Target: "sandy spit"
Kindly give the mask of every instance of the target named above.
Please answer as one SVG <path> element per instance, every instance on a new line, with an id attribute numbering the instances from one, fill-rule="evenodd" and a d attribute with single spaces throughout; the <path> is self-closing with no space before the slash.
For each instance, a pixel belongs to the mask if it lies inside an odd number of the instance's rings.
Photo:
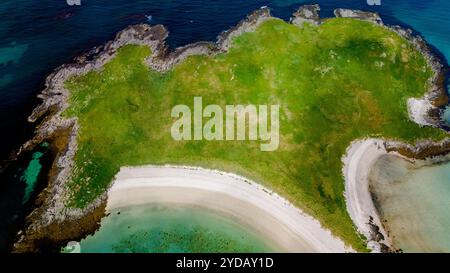
<path id="1" fill-rule="evenodd" d="M 250 227 L 260 234 L 271 244 L 282 252 L 354 252 L 351 248 L 345 246 L 344 242 L 335 236 L 328 230 L 323 228 L 317 220 L 301 211 L 279 195 L 258 184 L 243 177 L 228 173 L 200 168 L 180 166 L 145 166 L 141 167 L 123 167 L 117 175 L 113 184 L 108 192 L 107 211 L 127 206 L 157 203 L 184 205 L 206 208 L 229 216 Z"/>

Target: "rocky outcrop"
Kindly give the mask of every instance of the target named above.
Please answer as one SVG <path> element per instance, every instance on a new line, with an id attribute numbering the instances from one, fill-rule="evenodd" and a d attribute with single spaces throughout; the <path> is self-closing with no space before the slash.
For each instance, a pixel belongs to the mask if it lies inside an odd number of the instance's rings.
<path id="1" fill-rule="evenodd" d="M 255 30 L 259 25 L 268 19 L 272 18 L 269 8 L 264 7 L 252 13 L 244 20 L 239 23 L 234 27 L 227 31 L 225 31 L 218 36 L 217 45 L 218 49 L 223 52 L 228 50 L 232 43 L 232 39 L 246 32 L 251 32 Z"/>
<path id="2" fill-rule="evenodd" d="M 320 6 L 316 4 L 317 5 L 305 5 L 300 7 L 293 15 L 290 20 L 292 24 L 300 26 L 304 24 L 305 22 L 310 23 L 314 25 L 319 25 L 321 22 L 320 15 L 319 17 Z"/>
<path id="3" fill-rule="evenodd" d="M 405 29 L 399 26 L 389 26 L 385 25 L 379 15 L 375 13 L 361 11 L 357 10 L 341 9 L 336 9 L 334 13 L 336 17 L 357 19 L 374 23 L 385 27 L 393 31 L 407 40 L 419 51 L 424 55 L 434 75 L 429 80 L 430 89 L 424 96 L 423 98 L 411 98 L 408 102 L 408 110 L 411 120 L 422 126 L 447 127 L 443 122 L 441 118 L 443 110 L 443 106 L 446 106 L 449 102 L 448 93 L 445 87 L 445 81 L 447 70 L 436 55 L 432 51 L 424 39 L 416 34 L 410 29 Z"/>
<path id="4" fill-rule="evenodd" d="M 425 56 L 429 65 L 433 72 L 433 74 L 429 81 L 430 88 L 428 93 L 422 98 L 417 99 L 408 103 L 410 115 L 412 120 L 417 121 L 422 125 L 428 125 L 436 127 L 446 127 L 441 118 L 443 113 L 443 106 L 446 106 L 449 102 L 448 93 L 445 86 L 446 73 L 448 72 L 448 68 L 445 68 L 441 61 L 439 59 L 432 51 L 424 39 L 418 35 L 414 35 L 412 29 L 404 29 L 399 26 L 390 26 L 389 28 L 407 40 L 418 50 Z M 424 111 L 417 111 L 415 107 L 410 107 L 416 105 L 426 110 Z M 419 116 L 414 116 L 414 113 L 419 113 Z"/>
<path id="5" fill-rule="evenodd" d="M 180 47 L 171 52 L 167 46 L 165 46 L 158 51 L 159 53 L 154 55 L 147 60 L 147 64 L 153 69 L 163 73 L 168 71 L 175 65 L 186 59 L 188 57 L 194 55 L 213 55 L 222 52 L 226 52 L 230 48 L 233 38 L 238 36 L 244 33 L 253 31 L 263 22 L 268 19 L 272 18 L 269 8 L 264 7 L 251 13 L 248 17 L 237 24 L 237 25 L 229 30 L 225 31 L 218 36 L 216 43 L 208 42 L 199 42 Z"/>
<path id="6" fill-rule="evenodd" d="M 377 13 L 367 12 L 358 10 L 344 9 L 338 9 L 334 10 L 335 17 L 348 18 L 356 19 L 360 20 L 367 21 L 379 24 L 379 25 L 383 25 L 382 19 L 380 17 Z"/>
<path id="7" fill-rule="evenodd" d="M 396 152 L 401 155 L 406 159 L 415 160 L 413 161 L 422 160 L 426 160 L 430 165 L 433 164 L 442 162 L 447 161 L 450 159 L 448 155 L 450 155 L 450 139 L 446 139 L 440 142 L 435 142 L 428 140 L 423 140 L 418 142 L 414 145 L 412 145 L 396 141 L 390 141 L 385 143 L 385 147 L 388 152 Z"/>

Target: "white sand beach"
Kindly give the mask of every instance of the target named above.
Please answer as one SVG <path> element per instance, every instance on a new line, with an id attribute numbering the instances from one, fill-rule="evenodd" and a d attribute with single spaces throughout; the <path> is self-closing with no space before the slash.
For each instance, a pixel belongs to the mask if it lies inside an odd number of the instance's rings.
<path id="1" fill-rule="evenodd" d="M 380 247 L 379 242 L 374 241 L 372 237 L 371 226 L 369 222 L 372 217 L 372 223 L 380 228 L 379 232 L 386 238 L 380 242 L 388 246 L 391 246 L 386 233 L 381 224 L 378 213 L 373 202 L 369 189 L 369 177 L 372 167 L 379 158 L 387 153 L 383 144 L 383 140 L 377 139 L 365 139 L 356 141 L 352 143 L 343 159 L 344 166 L 343 171 L 345 179 L 345 193 L 347 209 L 350 216 L 360 233 L 364 235 L 368 240 L 368 247 L 375 252 L 380 252 Z"/>
<path id="2" fill-rule="evenodd" d="M 278 249 L 285 252 L 353 252 L 351 248 L 346 247 L 342 240 L 332 235 L 330 231 L 323 228 L 317 220 L 301 211 L 283 198 L 260 185 L 242 177 L 228 173 L 192 167 L 160 166 L 145 166 L 141 167 L 125 167 L 121 169 L 108 193 L 107 210 L 134 205 L 151 204 L 173 204 L 199 207 L 211 210 L 233 218 L 239 222 L 252 228 Z"/>

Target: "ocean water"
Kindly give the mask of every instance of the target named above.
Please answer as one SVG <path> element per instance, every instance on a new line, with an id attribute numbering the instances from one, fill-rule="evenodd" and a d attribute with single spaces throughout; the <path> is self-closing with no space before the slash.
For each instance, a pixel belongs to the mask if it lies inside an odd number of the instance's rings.
<path id="1" fill-rule="evenodd" d="M 5 168 L 0 176 L 0 216 L 2 220 L 0 222 L 0 252 L 4 252 L 10 250 L 11 244 L 15 236 L 16 232 L 20 229 L 23 224 L 24 216 L 33 210 L 33 203 L 37 195 L 47 185 L 47 178 L 46 174 L 49 170 L 53 155 L 47 143 L 43 143 L 34 150 L 23 154 L 17 161 L 13 162 Z M 4 180 L 5 176 L 9 180 Z"/>
<path id="2" fill-rule="evenodd" d="M 260 235 L 255 233 L 249 228 L 244 226 L 228 217 L 200 208 L 170 206 L 150 204 L 128 207 L 112 210 L 110 215 L 102 220 L 100 229 L 94 234 L 81 241 L 79 249 L 81 253 L 194 253 L 205 252 L 209 253 L 252 252 L 273 252 L 277 249 L 266 244 Z M 70 252 L 66 247 L 62 252 Z"/>
<path id="3" fill-rule="evenodd" d="M 450 252 L 450 164 L 445 164 L 416 168 L 404 160 L 395 156 L 387 155 L 378 160 L 372 171 L 372 192 L 378 205 L 378 209 L 385 226 L 393 239 L 394 246 L 406 252 Z"/>
<path id="4" fill-rule="evenodd" d="M 164 24 L 171 33 L 167 41 L 171 46 L 175 47 L 202 40 L 213 41 L 220 32 L 233 26 L 247 14 L 262 6 L 269 6 L 275 16 L 288 20 L 292 13 L 302 4 L 319 3 L 322 8 L 321 16 L 332 16 L 332 10 L 339 7 L 359 9 L 379 12 L 386 23 L 407 26 L 412 28 L 426 38 L 444 62 L 450 57 L 450 1 L 442 0 L 381 0 L 381 6 L 369 6 L 366 0 L 321 0 L 313 1 L 291 0 L 147 0 L 81 0 L 81 6 L 68 6 L 65 0 L 1 0 L 0 7 L 0 131 L 0 160 L 8 158 L 10 153 L 31 137 L 34 127 L 25 120 L 38 101 L 35 96 L 43 89 L 45 77 L 56 67 L 71 60 L 81 53 L 114 37 L 115 33 L 128 25 L 137 23 Z M 22 221 L 25 209 L 17 205 L 17 200 L 28 200 L 23 206 L 33 202 L 39 188 L 20 177 L 28 177 L 27 169 L 40 172 L 39 163 L 42 159 L 27 155 L 14 165 L 17 169 L 1 173 L 0 199 L 2 203 L 0 216 L 3 220 L 1 229 L 9 232 L 0 232 L 0 251 L 4 251 L 11 242 L 14 228 Z M 445 116 L 450 121 L 450 109 Z M 148 21 L 148 15 L 152 15 L 152 20 Z"/>

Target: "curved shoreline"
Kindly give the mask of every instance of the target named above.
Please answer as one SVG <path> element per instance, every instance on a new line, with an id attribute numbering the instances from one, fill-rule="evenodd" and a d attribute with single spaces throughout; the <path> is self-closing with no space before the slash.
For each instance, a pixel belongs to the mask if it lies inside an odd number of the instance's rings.
<path id="1" fill-rule="evenodd" d="M 120 170 L 108 192 L 107 211 L 126 206 L 156 203 L 180 204 L 204 208 L 230 216 L 251 227 L 285 252 L 349 252 L 354 250 L 346 247 L 343 241 L 333 236 L 331 232 L 323 228 L 317 220 L 301 211 L 279 195 L 258 184 L 243 177 L 229 173 L 195 167 L 169 166 L 162 166 L 124 167 Z"/>
<path id="2" fill-rule="evenodd" d="M 399 145 L 393 141 L 387 141 L 382 139 L 368 138 L 369 139 L 356 140 L 351 144 L 342 160 L 344 164 L 343 169 L 343 174 L 345 178 L 345 190 L 344 194 L 346 199 L 347 210 L 358 231 L 365 236 L 368 242 L 368 247 L 375 252 L 381 252 L 396 251 L 391 239 L 386 231 L 380 218 L 379 213 L 375 205 L 370 188 L 370 173 L 374 165 L 380 157 L 388 154 L 397 156 L 418 167 L 433 165 L 450 160 L 450 154 L 443 156 L 430 157 L 422 160 L 407 157 L 395 151 L 389 151 L 387 147 Z"/>
<path id="3" fill-rule="evenodd" d="M 151 26 L 144 24 L 131 26 L 118 33 L 115 39 L 76 59 L 77 63 L 59 66 L 46 80 L 46 89 L 38 96 L 43 100 L 42 104 L 35 108 L 29 119 L 30 122 L 35 122 L 45 115 L 45 118 L 36 130 L 36 136 L 21 147 L 21 151 L 31 149 L 37 144 L 45 140 L 55 141 L 63 138 L 54 162 L 47 189 L 40 195 L 41 203 L 27 218 L 28 223 L 23 232 L 18 233 L 18 240 L 15 246 L 15 251 L 31 250 L 36 251 L 39 240 L 46 239 L 45 234 L 51 234 L 49 227 L 54 226 L 59 226 L 63 229 L 75 222 L 87 221 L 89 228 L 79 230 L 69 227 L 73 231 L 55 240 L 54 244 L 64 244 L 76 237 L 82 237 L 94 231 L 104 212 L 103 208 L 106 203 L 106 193 L 84 209 L 66 208 L 64 202 L 67 193 L 65 187 L 73 165 L 74 156 L 77 150 L 77 138 L 79 126 L 76 119 L 66 119 L 61 115 L 68 106 L 69 91 L 64 87 L 64 82 L 72 76 L 85 74 L 93 70 L 101 70 L 103 66 L 116 55 L 118 49 L 128 44 L 148 45 L 153 53 L 146 61 L 151 68 L 161 72 L 166 71 L 189 56 L 198 54 L 209 55 L 227 51 L 229 47 L 233 37 L 245 32 L 254 30 L 260 23 L 272 17 L 268 8 L 261 8 L 250 15 L 228 31 L 221 33 L 216 43 L 206 42 L 195 43 L 170 51 L 165 42 L 169 32 L 161 25 Z M 409 108 L 412 120 L 421 120 L 423 124 L 440 127 L 441 123 L 439 119 L 441 112 L 440 107 L 449 102 L 444 85 L 445 74 L 441 62 L 431 52 L 423 39 L 417 36 L 413 36 L 411 31 L 405 30 L 397 26 L 384 26 L 378 14 L 341 9 L 337 9 L 334 14 L 338 17 L 348 17 L 367 21 L 381 25 L 399 34 L 416 46 L 418 50 L 424 54 L 433 70 L 434 74 L 430 81 L 431 88 L 422 100 L 429 102 L 433 107 L 423 108 L 418 118 L 415 109 L 419 104 L 411 103 L 414 109 Z M 386 147 L 386 151 L 393 151 L 409 157 L 425 158 L 433 155 L 450 153 L 450 140 L 439 144 L 428 142 L 414 147 L 400 143 Z M 292 24 L 300 25 L 304 22 L 318 24 L 322 22 L 317 12 L 321 9 L 318 5 L 306 5 L 300 7 L 293 15 L 291 19 Z"/>
<path id="4" fill-rule="evenodd" d="M 353 142 L 347 150 L 347 154 L 343 158 L 344 167 L 343 172 L 345 183 L 345 191 L 344 193 L 348 212 L 359 233 L 363 234 L 367 238 L 369 248 L 376 252 L 380 252 L 385 251 L 392 246 L 380 220 L 377 210 L 372 200 L 371 194 L 369 190 L 369 174 L 372 166 L 374 165 L 378 158 L 387 153 L 384 147 L 384 141 L 377 139 L 367 139 Z"/>

